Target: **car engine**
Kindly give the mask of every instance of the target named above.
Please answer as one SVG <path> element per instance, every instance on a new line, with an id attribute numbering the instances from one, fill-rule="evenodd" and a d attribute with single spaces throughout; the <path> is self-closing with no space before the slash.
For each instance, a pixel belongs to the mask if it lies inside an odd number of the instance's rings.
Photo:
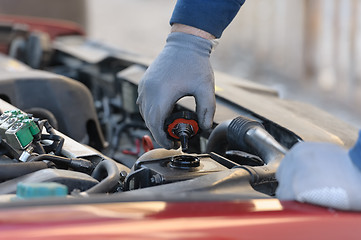
<path id="1" fill-rule="evenodd" d="M 237 79 L 222 73 L 215 73 L 217 109 L 212 129 L 181 136 L 182 148 L 169 150 L 162 148 L 154 141 L 139 112 L 137 104 L 137 86 L 150 61 L 140 56 L 88 40 L 81 35 L 57 37 L 53 42 L 50 49 L 45 50 L 39 45 L 34 44 L 31 52 L 24 51 L 19 44 L 13 41 L 12 54 L 0 56 L 0 203 L 5 204 L 22 204 L 30 200 L 94 201 L 172 200 L 176 201 L 203 200 L 229 200 L 263 198 L 273 198 L 277 184 L 275 176 L 278 166 L 287 150 L 299 141 L 318 141 L 331 142 L 350 148 L 356 139 L 356 129 L 315 107 L 302 103 L 280 99 L 276 91 L 244 79 Z M 177 119 L 190 120 L 187 116 L 194 114 L 194 99 L 187 97 L 178 102 L 173 111 Z M 37 54 L 31 59 L 40 59 L 30 68 L 21 57 L 25 54 Z M 177 122 L 172 121 L 166 126 L 174 125 L 168 133 L 178 135 L 174 129 L 183 127 Z M 195 129 L 194 127 L 183 128 L 182 133 Z M 31 41 L 36 42 L 36 37 L 32 36 Z"/>

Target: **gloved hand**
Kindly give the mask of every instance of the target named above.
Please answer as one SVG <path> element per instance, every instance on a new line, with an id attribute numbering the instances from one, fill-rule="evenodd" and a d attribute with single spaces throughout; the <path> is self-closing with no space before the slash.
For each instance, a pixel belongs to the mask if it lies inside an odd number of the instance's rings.
<path id="1" fill-rule="evenodd" d="M 184 96 L 194 96 L 196 100 L 196 110 L 200 128 L 208 130 L 212 125 L 215 109 L 214 74 L 209 59 L 213 43 L 209 40 L 185 33 L 177 32 L 173 32 L 168 36 L 166 45 L 163 50 L 153 63 L 149 67 L 139 85 L 138 90 L 138 97 L 137 104 L 139 104 L 140 112 L 144 119 L 146 124 L 156 141 L 165 148 L 173 148 L 174 146 L 172 141 L 168 139 L 163 128 L 165 119 L 169 116 L 175 103 Z"/>
<path id="2" fill-rule="evenodd" d="M 279 184 L 275 195 L 281 200 L 294 200 L 344 210 L 361 210 L 361 171 L 354 162 L 361 163 L 361 142 L 360 139 L 351 152 L 356 150 L 357 159 L 352 159 L 346 150 L 336 145 L 327 143 L 315 143 L 305 142 L 299 143 L 288 152 L 282 161 L 276 174 Z"/>

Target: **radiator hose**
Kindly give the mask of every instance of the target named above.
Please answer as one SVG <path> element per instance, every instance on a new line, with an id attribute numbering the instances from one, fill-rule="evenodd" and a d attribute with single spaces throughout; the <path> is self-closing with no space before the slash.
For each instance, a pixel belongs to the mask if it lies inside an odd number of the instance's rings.
<path id="1" fill-rule="evenodd" d="M 86 191 L 84 192 L 87 194 L 105 193 L 110 192 L 117 186 L 120 180 L 120 172 L 115 162 L 114 161 L 105 159 L 97 165 L 92 174 L 92 177 L 100 181 L 99 183 Z"/>

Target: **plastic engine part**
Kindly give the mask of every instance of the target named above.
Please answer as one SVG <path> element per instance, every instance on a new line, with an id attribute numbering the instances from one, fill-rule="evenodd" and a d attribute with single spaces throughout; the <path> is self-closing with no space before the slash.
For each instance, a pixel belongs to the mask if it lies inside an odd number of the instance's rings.
<path id="1" fill-rule="evenodd" d="M 25 199 L 41 198 L 46 197 L 63 197 L 67 196 L 68 192 L 68 187 L 62 184 L 52 182 L 48 182 L 46 183 L 20 183 L 17 185 L 17 189 L 16 194 L 18 198 Z"/>

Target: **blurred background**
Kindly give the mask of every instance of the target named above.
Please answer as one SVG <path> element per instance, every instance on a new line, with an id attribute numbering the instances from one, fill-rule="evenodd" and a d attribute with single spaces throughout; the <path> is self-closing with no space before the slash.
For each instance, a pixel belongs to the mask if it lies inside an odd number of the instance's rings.
<path id="1" fill-rule="evenodd" d="M 214 69 L 239 77 L 265 84 L 278 90 L 283 98 L 308 102 L 321 108 L 358 127 L 361 126 L 361 69 L 358 65 L 361 59 L 361 1 L 357 0 L 248 0 L 223 35 L 211 58 Z M 0 0 L 0 13 L 37 16 L 65 19 L 76 22 L 84 27 L 89 37 L 107 44 L 153 58 L 163 49 L 166 37 L 170 31 L 169 20 L 176 1 L 164 0 L 8 0 Z"/>

